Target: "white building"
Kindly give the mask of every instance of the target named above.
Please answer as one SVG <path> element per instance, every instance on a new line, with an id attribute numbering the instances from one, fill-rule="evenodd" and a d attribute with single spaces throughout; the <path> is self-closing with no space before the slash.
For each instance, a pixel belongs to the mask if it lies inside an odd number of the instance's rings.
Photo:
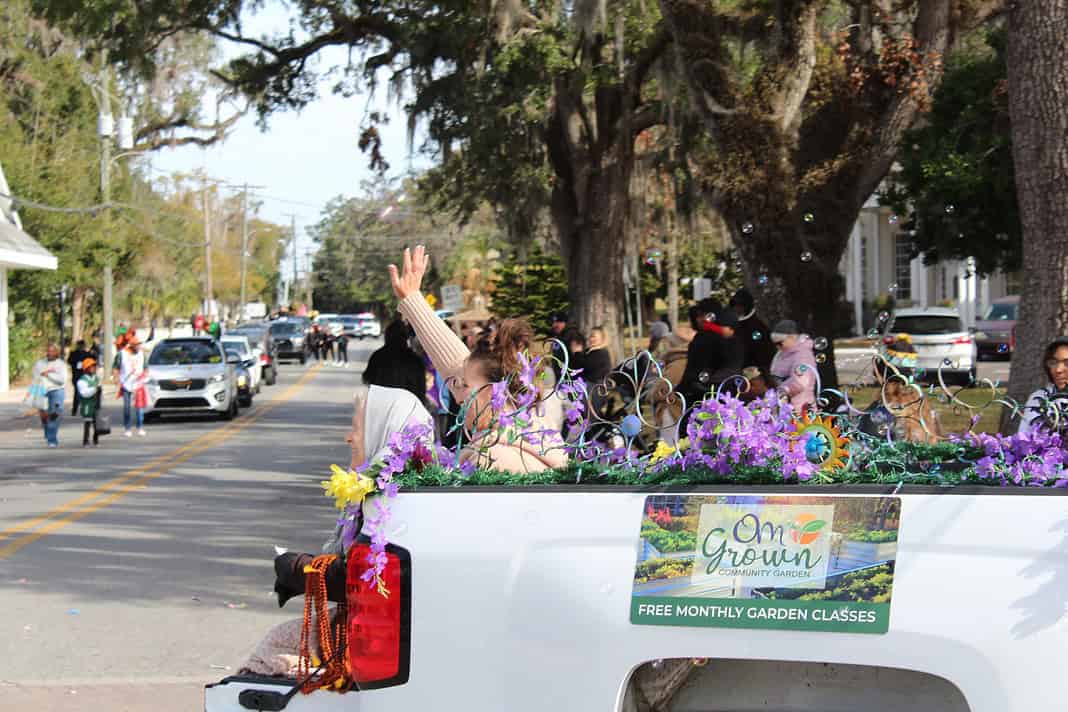
<path id="1" fill-rule="evenodd" d="M 839 268 L 846 281 L 846 299 L 853 303 L 854 333 L 862 335 L 871 324 L 873 310 L 872 302 L 890 295 L 894 284 L 897 307 L 953 306 L 959 310 L 966 326 L 973 326 L 993 300 L 1019 292 L 1018 276 L 998 273 L 982 278 L 974 274 L 973 259 L 942 261 L 931 266 L 924 265 L 922 255 L 910 260 L 911 238 L 901 227 L 889 208 L 880 206 L 874 195 L 865 205 L 855 225 Z"/>
<path id="2" fill-rule="evenodd" d="M 10 199 L 6 197 L 12 194 L 0 165 L 0 393 L 7 392 L 9 388 L 9 338 L 8 334 L 9 322 L 7 272 L 12 269 L 40 269 L 55 270 L 57 266 L 57 258 L 23 231 L 18 215 L 14 210 Z"/>

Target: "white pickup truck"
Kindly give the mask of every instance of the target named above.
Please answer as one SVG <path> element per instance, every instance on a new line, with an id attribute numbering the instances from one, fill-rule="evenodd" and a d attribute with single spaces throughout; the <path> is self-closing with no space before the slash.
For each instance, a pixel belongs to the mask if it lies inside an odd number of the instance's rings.
<path id="1" fill-rule="evenodd" d="M 231 677 L 206 688 L 206 712 L 282 709 L 298 712 L 426 712 L 433 709 L 472 712 L 806 711 L 1017 712 L 1060 708 L 1068 695 L 1068 682 L 1055 669 L 1068 646 L 1068 513 L 1061 489 L 976 487 L 788 486 L 657 488 L 576 486 L 420 489 L 402 492 L 393 504 L 390 566 L 396 587 L 366 640 L 350 650 L 362 688 L 343 694 L 323 691 L 286 696 L 294 681 Z M 690 666 L 668 701 L 650 702 L 634 679 L 680 670 L 678 659 Z"/>

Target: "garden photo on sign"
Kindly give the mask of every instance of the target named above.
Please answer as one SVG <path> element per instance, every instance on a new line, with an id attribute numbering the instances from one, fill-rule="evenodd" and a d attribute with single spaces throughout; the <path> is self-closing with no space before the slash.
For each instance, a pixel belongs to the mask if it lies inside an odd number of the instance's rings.
<path id="1" fill-rule="evenodd" d="M 653 495 L 646 498 L 640 530 L 632 596 L 631 622 L 652 625 L 775 628 L 845 632 L 883 633 L 887 632 L 900 517 L 900 499 L 891 497 Z"/>

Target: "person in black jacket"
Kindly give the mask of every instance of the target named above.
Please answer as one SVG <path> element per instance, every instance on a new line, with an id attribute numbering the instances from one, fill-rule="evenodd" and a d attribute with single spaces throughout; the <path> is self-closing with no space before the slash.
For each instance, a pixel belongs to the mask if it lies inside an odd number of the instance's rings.
<path id="1" fill-rule="evenodd" d="M 738 316 L 738 324 L 735 334 L 743 350 L 743 367 L 755 367 L 762 374 L 767 375 L 770 369 L 770 365 L 775 353 L 775 347 L 771 342 L 769 325 L 756 313 L 753 295 L 746 289 L 742 287 L 731 297 L 730 306 Z"/>
<path id="2" fill-rule="evenodd" d="M 385 345 L 372 354 L 363 375 L 363 380 L 366 385 L 375 385 L 406 389 L 422 401 L 426 402 L 426 369 L 423 361 L 409 345 L 410 329 L 406 323 L 398 319 L 388 325 L 384 335 Z"/>
<path id="3" fill-rule="evenodd" d="M 740 376 L 743 369 L 744 352 L 735 332 L 738 322 L 737 316 L 733 310 L 723 309 L 713 299 L 701 301 L 695 311 L 696 334 L 688 349 L 686 369 L 677 390 L 685 396 L 689 405 L 702 400 L 709 392 L 717 389 L 720 384 L 730 381 L 734 376 Z"/>

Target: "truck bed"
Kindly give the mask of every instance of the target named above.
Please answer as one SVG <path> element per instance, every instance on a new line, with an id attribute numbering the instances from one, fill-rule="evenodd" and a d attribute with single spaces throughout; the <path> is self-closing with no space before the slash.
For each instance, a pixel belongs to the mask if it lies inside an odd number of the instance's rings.
<path id="1" fill-rule="evenodd" d="M 1068 681 L 1041 663 L 1059 660 L 1068 643 L 1064 614 L 1068 585 L 1068 513 L 1062 491 L 1050 489 L 790 486 L 637 489 L 574 487 L 432 489 L 402 492 L 394 502 L 391 542 L 410 551 L 412 563 L 410 679 L 400 686 L 360 692 L 299 695 L 285 708 L 294 712 L 463 710 L 467 712 L 582 712 L 631 709 L 624 699 L 629 677 L 642 664 L 664 659 L 709 658 L 675 701 L 674 711 L 852 709 L 848 690 L 863 690 L 866 710 L 902 709 L 901 686 L 912 690 L 908 711 L 1031 712 L 1068 695 Z M 768 496 L 785 494 L 798 498 L 900 497 L 900 512 L 888 625 L 885 633 L 672 624 L 653 625 L 633 623 L 640 527 L 651 495 Z M 229 677 L 206 690 L 206 712 L 241 712 L 238 694 L 246 688 L 283 689 L 284 681 Z"/>

